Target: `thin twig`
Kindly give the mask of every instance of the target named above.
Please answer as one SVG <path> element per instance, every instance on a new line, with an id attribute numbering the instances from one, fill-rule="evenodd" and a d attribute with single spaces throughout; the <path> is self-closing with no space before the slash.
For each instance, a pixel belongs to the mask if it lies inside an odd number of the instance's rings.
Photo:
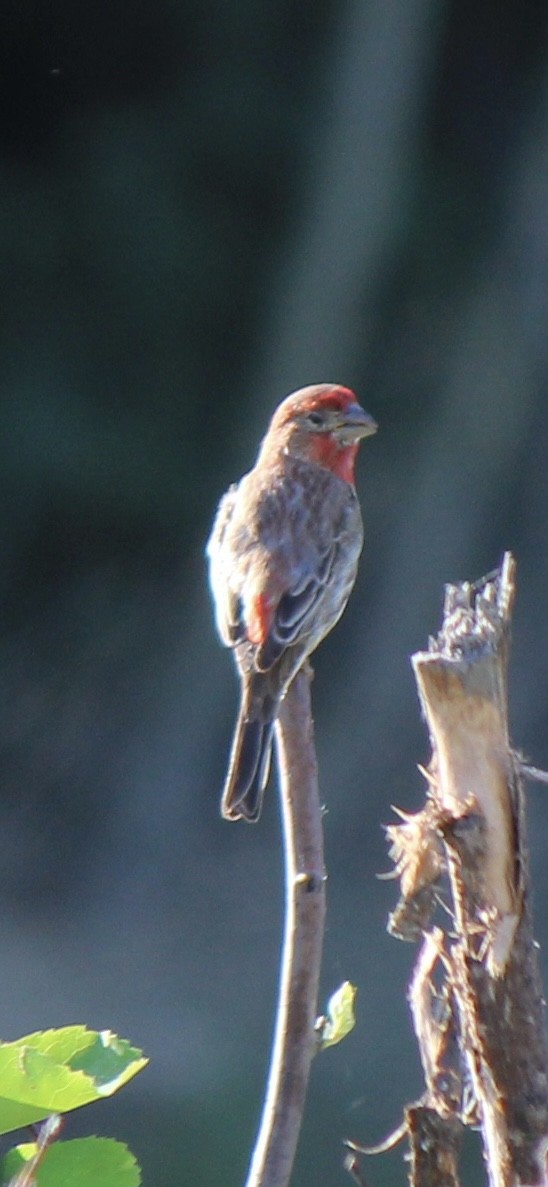
<path id="1" fill-rule="evenodd" d="M 524 777 L 532 781 L 544 783 L 548 783 L 548 772 L 526 763 L 520 762 L 520 770 Z"/>
<path id="2" fill-rule="evenodd" d="M 365 1146 L 348 1139 L 344 1139 L 343 1143 L 350 1151 L 370 1156 L 376 1155 L 387 1152 L 395 1148 L 399 1143 L 407 1134 L 407 1122 L 405 1119 L 401 1124 L 379 1143 L 373 1145 Z"/>
<path id="3" fill-rule="evenodd" d="M 301 1126 L 311 1062 L 317 1046 L 315 1026 L 325 913 L 325 880 L 321 807 L 319 798 L 308 673 L 301 670 L 290 687 L 282 705 L 276 728 L 285 864 L 286 898 L 286 917 L 280 975 L 279 1001 L 268 1083 L 261 1122 L 248 1176 L 246 1187 L 286 1187 L 289 1181 Z"/>
<path id="4" fill-rule="evenodd" d="M 63 1125 L 63 1117 L 58 1114 L 53 1114 L 37 1127 L 36 1152 L 23 1167 L 9 1180 L 8 1187 L 36 1187 L 37 1181 L 36 1175 L 49 1149 L 59 1136 Z"/>
<path id="5" fill-rule="evenodd" d="M 343 1163 L 343 1167 L 351 1176 L 359 1187 L 367 1187 L 367 1183 L 362 1170 L 356 1153 L 350 1150 L 349 1152 L 345 1157 Z"/>

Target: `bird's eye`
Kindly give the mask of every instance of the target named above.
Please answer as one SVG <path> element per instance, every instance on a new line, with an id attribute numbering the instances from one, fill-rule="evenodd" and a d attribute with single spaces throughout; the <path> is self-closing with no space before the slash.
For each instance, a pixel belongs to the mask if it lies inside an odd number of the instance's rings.
<path id="1" fill-rule="evenodd" d="M 307 415 L 307 419 L 309 423 L 315 427 L 319 427 L 323 425 L 324 419 L 321 413 L 316 411 L 312 411 Z"/>

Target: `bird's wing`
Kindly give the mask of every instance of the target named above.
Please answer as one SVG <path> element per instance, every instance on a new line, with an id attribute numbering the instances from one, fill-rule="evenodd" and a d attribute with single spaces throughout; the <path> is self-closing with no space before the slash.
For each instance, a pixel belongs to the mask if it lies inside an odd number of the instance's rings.
<path id="1" fill-rule="evenodd" d="M 286 650 L 301 640 L 305 643 L 314 634 L 314 646 L 336 621 L 343 609 L 354 578 L 361 541 L 355 529 L 353 535 L 358 541 L 355 554 L 344 560 L 349 573 L 342 573 L 336 588 L 331 576 L 341 554 L 347 556 L 349 529 L 356 526 L 355 516 L 361 524 L 355 491 L 315 466 L 303 495 L 302 480 L 273 485 L 257 497 L 253 485 L 255 477 L 252 472 L 230 489 L 221 501 L 207 549 L 210 562 L 210 581 L 214 596 L 218 629 L 225 645 L 232 647 L 245 643 L 245 663 L 259 671 L 268 671 Z"/>
<path id="2" fill-rule="evenodd" d="M 307 568 L 296 580 L 287 586 L 272 610 L 267 632 L 261 641 L 255 656 L 255 665 L 258 670 L 265 671 L 271 668 L 287 648 L 310 633 L 310 626 L 315 620 L 317 609 L 323 597 L 333 569 L 337 554 L 339 543 L 338 537 L 333 537 L 327 550 L 317 556 L 314 567 Z"/>

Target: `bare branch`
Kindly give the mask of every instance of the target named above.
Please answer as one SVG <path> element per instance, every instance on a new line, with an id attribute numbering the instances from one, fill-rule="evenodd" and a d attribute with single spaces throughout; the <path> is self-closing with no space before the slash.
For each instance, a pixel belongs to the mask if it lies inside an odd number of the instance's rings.
<path id="1" fill-rule="evenodd" d="M 311 1061 L 317 1047 L 315 1028 L 325 913 L 325 879 L 321 807 L 319 798 L 308 673 L 301 670 L 291 685 L 282 704 L 276 727 L 286 879 L 286 918 L 280 977 L 279 1002 L 269 1077 L 262 1118 L 249 1172 L 246 1187 L 286 1187 L 291 1174 L 304 1108 Z"/>

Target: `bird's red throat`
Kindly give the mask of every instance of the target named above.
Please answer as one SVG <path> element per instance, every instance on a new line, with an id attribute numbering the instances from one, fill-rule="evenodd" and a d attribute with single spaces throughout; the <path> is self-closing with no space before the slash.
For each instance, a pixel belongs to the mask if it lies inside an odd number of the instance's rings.
<path id="1" fill-rule="evenodd" d="M 358 443 L 345 446 L 341 446 L 333 434 L 318 434 L 310 439 L 310 456 L 313 461 L 327 469 L 349 484 L 354 485 L 355 481 L 354 470 L 355 460 L 359 445 Z"/>

